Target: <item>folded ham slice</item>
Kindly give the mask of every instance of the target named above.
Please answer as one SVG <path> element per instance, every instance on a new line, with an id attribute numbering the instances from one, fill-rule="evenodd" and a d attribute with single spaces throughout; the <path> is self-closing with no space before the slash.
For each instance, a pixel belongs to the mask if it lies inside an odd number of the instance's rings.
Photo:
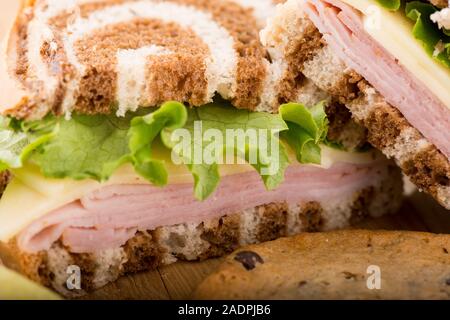
<path id="1" fill-rule="evenodd" d="M 175 225 L 185 223 L 198 223 L 213 218 L 244 211 L 246 209 L 275 202 L 285 202 L 292 206 L 304 201 L 315 201 L 322 202 L 343 199 L 362 189 L 372 185 L 382 173 L 386 166 L 385 160 L 378 160 L 374 163 L 358 165 L 339 163 L 328 169 L 313 166 L 293 165 L 288 168 L 284 183 L 274 191 L 267 191 L 262 183 L 258 174 L 254 171 L 224 177 L 216 193 L 206 201 L 200 202 L 193 197 L 192 184 L 173 184 L 161 189 L 150 185 L 113 185 L 102 188 L 74 202 L 64 206 L 35 221 L 19 234 L 17 238 L 19 246 L 22 250 L 32 253 L 49 249 L 53 243 L 59 239 L 74 253 L 89 253 L 122 246 L 138 231 L 153 230 L 158 227 Z"/>
<path id="2" fill-rule="evenodd" d="M 305 0 L 301 2 L 305 12 L 321 32 L 328 44 L 334 51 L 347 65 L 368 80 L 371 85 L 381 93 L 389 103 L 397 108 L 409 122 L 413 126 L 426 138 L 438 148 L 446 157 L 450 159 L 450 113 L 446 105 L 450 103 L 450 101 L 441 101 L 427 89 L 423 83 L 397 62 L 394 56 L 389 53 L 364 30 L 364 24 L 362 14 L 343 2 L 336 0 Z"/>

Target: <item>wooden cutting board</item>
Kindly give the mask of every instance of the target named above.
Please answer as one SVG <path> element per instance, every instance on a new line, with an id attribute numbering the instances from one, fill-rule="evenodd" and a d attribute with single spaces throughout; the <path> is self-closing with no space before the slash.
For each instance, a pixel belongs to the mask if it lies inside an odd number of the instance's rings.
<path id="1" fill-rule="evenodd" d="M 85 299 L 153 299 L 189 299 L 192 293 L 202 280 L 215 270 L 222 260 L 220 258 L 203 262 L 181 262 L 149 272 L 124 277 L 113 283 L 83 298 Z M 407 200 L 398 214 L 377 219 L 369 219 L 354 228 L 377 230 L 399 230 L 424 231 L 450 234 L 450 211 L 445 210 L 424 194 L 415 193 Z"/>

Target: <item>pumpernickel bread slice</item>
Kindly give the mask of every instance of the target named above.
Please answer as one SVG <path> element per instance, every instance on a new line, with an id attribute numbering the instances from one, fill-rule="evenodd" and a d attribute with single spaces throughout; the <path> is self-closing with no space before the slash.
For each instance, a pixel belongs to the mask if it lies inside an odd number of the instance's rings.
<path id="1" fill-rule="evenodd" d="M 267 243 L 243 248 L 230 255 L 223 264 L 199 286 L 194 295 L 195 299 L 249 299 L 253 300 L 274 299 L 450 299 L 450 235 L 439 235 L 424 233 L 393 231 L 348 231 L 326 233 L 304 234 Z"/>

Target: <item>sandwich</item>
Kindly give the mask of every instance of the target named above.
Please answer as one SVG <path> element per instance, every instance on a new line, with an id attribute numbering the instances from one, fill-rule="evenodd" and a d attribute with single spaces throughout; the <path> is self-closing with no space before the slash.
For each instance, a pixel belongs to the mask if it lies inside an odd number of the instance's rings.
<path id="1" fill-rule="evenodd" d="M 299 77 L 303 76 L 349 109 L 353 119 L 368 130 L 368 141 L 388 157 L 393 158 L 402 170 L 419 189 L 430 194 L 446 209 L 450 209 L 450 54 L 449 10 L 447 1 L 308 0 L 291 0 L 279 7 L 262 33 L 262 40 L 274 58 L 288 62 Z"/>
<path id="2" fill-rule="evenodd" d="M 15 265 L 28 277 L 67 296 L 76 296 L 103 286 L 123 275 L 147 270 L 182 260 L 201 260 L 226 254 L 242 245 L 262 242 L 293 234 L 342 228 L 368 217 L 376 217 L 397 211 L 402 200 L 402 181 L 400 172 L 393 163 L 367 144 L 366 129 L 353 121 L 349 112 L 341 103 L 305 77 L 294 75 L 289 64 L 271 57 L 258 38 L 269 8 L 275 12 L 275 4 L 270 1 L 175 0 L 171 1 L 142 0 L 136 1 L 37 0 L 24 2 L 3 48 L 1 77 L 8 94 L 0 97 L 1 124 L 0 168 L 11 177 L 0 201 L 0 240 L 7 245 Z M 77 265 L 81 272 L 81 288 L 70 290 L 67 285 L 67 269 Z"/>

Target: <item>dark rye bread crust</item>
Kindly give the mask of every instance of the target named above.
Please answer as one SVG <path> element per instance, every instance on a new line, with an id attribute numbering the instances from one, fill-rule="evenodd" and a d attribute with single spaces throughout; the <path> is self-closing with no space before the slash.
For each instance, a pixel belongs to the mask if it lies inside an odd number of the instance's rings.
<path id="1" fill-rule="evenodd" d="M 379 93 L 375 91 L 363 77 L 345 66 L 343 62 L 336 58 L 328 46 L 317 28 L 315 30 L 316 35 L 312 36 L 310 30 L 305 37 L 316 40 L 316 45 L 309 45 L 314 51 L 296 51 L 296 55 L 291 52 L 300 47 L 299 43 L 305 39 L 301 36 L 290 39 L 286 52 L 287 63 L 296 65 L 301 75 L 305 76 L 321 89 L 330 94 L 335 100 L 344 105 L 351 111 L 354 120 L 366 128 L 368 133 L 367 139 L 375 147 L 379 149 L 387 156 L 394 159 L 404 172 L 418 188 L 432 195 L 445 208 L 450 209 L 450 162 L 435 146 L 425 139 L 421 133 L 411 125 L 399 111 L 388 103 Z M 304 28 L 309 31 L 313 24 L 309 19 L 305 18 L 303 23 L 308 27 Z M 299 67 L 297 61 L 304 61 Z"/>
<path id="2" fill-rule="evenodd" d="M 72 253 L 58 241 L 49 251 L 30 254 L 20 251 L 14 239 L 7 245 L 8 257 L 5 262 L 31 279 L 55 290 L 68 297 L 75 297 L 103 286 L 124 275 L 149 270 L 181 260 L 192 261 L 222 256 L 230 253 L 243 245 L 263 242 L 303 232 L 316 232 L 346 227 L 356 223 L 367 217 L 396 212 L 401 204 L 402 190 L 401 176 L 398 169 L 391 166 L 379 183 L 355 193 L 348 199 L 339 199 L 340 203 L 334 204 L 313 202 L 301 203 L 295 211 L 285 203 L 272 203 L 260 206 L 252 210 L 234 214 L 196 224 L 165 227 L 138 233 L 122 247 L 94 254 L 78 254 Z M 76 265 L 81 268 L 82 280 L 82 291 L 68 291 L 65 284 L 67 279 L 66 268 L 71 265 Z"/>
<path id="3" fill-rule="evenodd" d="M 450 235 L 441 235 L 413 232 L 348 230 L 325 233 L 303 234 L 241 249 L 231 255 L 199 286 L 194 295 L 193 299 L 247 300 L 298 299 L 450 299 Z M 377 285 L 372 279 L 377 269 L 368 266 L 379 267 L 382 288 L 370 290 L 367 285 Z"/>

